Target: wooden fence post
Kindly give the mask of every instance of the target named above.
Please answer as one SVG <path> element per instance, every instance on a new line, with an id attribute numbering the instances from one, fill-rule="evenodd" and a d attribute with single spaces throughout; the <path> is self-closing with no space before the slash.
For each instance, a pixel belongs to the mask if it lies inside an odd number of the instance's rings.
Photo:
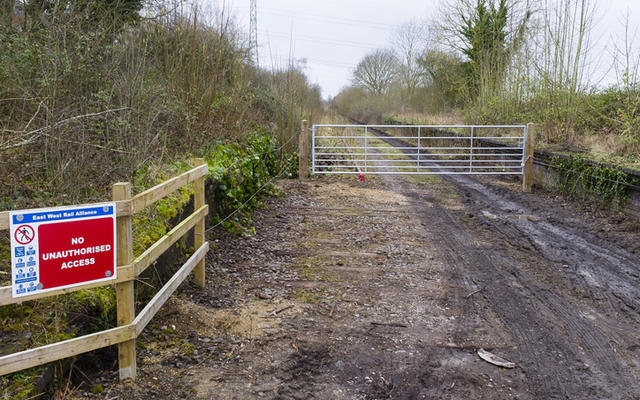
<path id="1" fill-rule="evenodd" d="M 526 139 L 524 149 L 524 163 L 522 183 L 522 191 L 526 193 L 532 193 L 533 177 L 533 167 L 534 147 L 536 135 L 536 124 L 528 123 L 526 130 Z"/>
<path id="2" fill-rule="evenodd" d="M 309 136 L 307 130 L 307 120 L 301 120 L 301 130 L 299 134 L 299 166 L 298 175 L 300 180 L 307 180 L 309 176 L 309 145 L 308 140 Z"/>
<path id="3" fill-rule="evenodd" d="M 133 261 L 133 244 L 131 216 L 117 216 L 116 224 L 117 234 L 117 266 L 130 265 Z M 134 284 L 134 280 L 116 284 L 117 316 L 117 320 L 118 326 L 130 324 L 135 319 Z M 120 380 L 131 379 L 135 380 L 136 376 L 136 354 L 135 339 L 118 344 L 119 375 Z M 116 183 L 113 187 L 113 201 L 127 200 L 132 197 L 132 184 L 128 183 Z"/>
<path id="4" fill-rule="evenodd" d="M 205 205 L 205 177 L 203 176 L 194 181 L 194 211 L 197 210 Z M 199 221 L 197 222 L 194 228 L 194 249 L 196 250 L 200 248 L 204 242 L 205 236 L 205 216 Z M 205 287 L 205 259 L 203 258 L 196 266 L 194 269 L 194 276 L 196 284 L 201 287 Z M 199 166 L 204 164 L 207 162 L 202 158 L 197 158 L 193 160 L 194 166 Z"/>

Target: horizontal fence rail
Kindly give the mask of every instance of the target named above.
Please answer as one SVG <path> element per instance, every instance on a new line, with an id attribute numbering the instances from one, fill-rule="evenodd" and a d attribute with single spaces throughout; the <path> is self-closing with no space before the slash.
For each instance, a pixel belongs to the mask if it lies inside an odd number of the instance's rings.
<path id="1" fill-rule="evenodd" d="M 312 126 L 311 164 L 311 173 L 316 174 L 431 175 L 438 174 L 489 175 L 523 175 L 525 166 L 525 144 L 527 140 L 527 125 L 373 125 L 351 124 L 317 124 Z"/>
<path id="2" fill-rule="evenodd" d="M 11 286 L 0 287 L 0 306 L 68 293 L 73 291 L 111 285 L 115 285 L 117 301 L 118 327 L 11 354 L 0 357 L 0 376 L 117 344 L 119 345 L 119 374 L 121 379 L 136 378 L 135 340 L 157 312 L 185 279 L 193 272 L 196 284 L 203 287 L 205 282 L 204 271 L 205 257 L 209 249 L 209 243 L 204 240 L 204 232 L 205 220 L 208 214 L 208 207 L 205 203 L 204 188 L 204 181 L 208 171 L 208 166 L 203 159 L 195 159 L 196 167 L 135 196 L 131 196 L 131 183 L 116 183 L 113 189 L 117 221 L 117 278 L 113 281 L 99 282 L 67 288 L 16 298 L 12 297 Z M 144 252 L 134 259 L 131 216 L 186 185 L 194 182 L 194 212 L 177 225 Z M 167 250 L 192 229 L 194 230 L 194 245 L 195 251 L 183 265 L 149 302 L 137 316 L 135 315 L 134 294 L 134 281 Z M 0 230 L 9 230 L 9 212 L 0 212 Z"/>

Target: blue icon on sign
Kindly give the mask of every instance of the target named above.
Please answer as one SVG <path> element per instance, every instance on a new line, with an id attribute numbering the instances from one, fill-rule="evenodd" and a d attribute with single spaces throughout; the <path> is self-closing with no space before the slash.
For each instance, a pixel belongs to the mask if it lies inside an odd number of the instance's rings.
<path id="1" fill-rule="evenodd" d="M 36 277 L 36 273 L 34 272 L 29 272 L 31 273 L 27 273 L 26 276 L 27 278 L 32 277 Z"/>
<path id="2" fill-rule="evenodd" d="M 21 269 L 19 270 L 18 270 L 16 275 L 16 279 L 20 279 L 25 278 L 25 275 L 23 270 Z"/>
<path id="3" fill-rule="evenodd" d="M 24 289 L 22 284 L 18 285 L 18 287 L 16 291 L 17 294 L 21 294 L 26 292 L 25 289 Z"/>
<path id="4" fill-rule="evenodd" d="M 29 250 L 25 253 L 28 255 L 34 255 L 36 254 L 35 250 Z"/>
<path id="5" fill-rule="evenodd" d="M 17 263 L 23 263 L 23 259 L 22 258 L 18 258 L 17 261 Z"/>
<path id="6" fill-rule="evenodd" d="M 27 266 L 32 267 L 36 265 L 36 262 L 34 261 L 30 261 L 26 263 Z"/>
<path id="7" fill-rule="evenodd" d="M 30 258 L 27 260 L 32 261 L 34 260 L 34 257 L 28 257 Z"/>
<path id="8" fill-rule="evenodd" d="M 21 257 L 25 256 L 25 248 L 24 246 L 20 246 L 15 248 L 15 257 Z"/>
<path id="9" fill-rule="evenodd" d="M 16 268 L 24 268 L 25 266 L 25 264 L 23 263 L 17 263 L 16 266 Z"/>
<path id="10" fill-rule="evenodd" d="M 34 283 L 35 282 L 30 282 L 29 287 L 27 289 L 28 292 L 32 292 L 36 290 L 37 288 Z"/>

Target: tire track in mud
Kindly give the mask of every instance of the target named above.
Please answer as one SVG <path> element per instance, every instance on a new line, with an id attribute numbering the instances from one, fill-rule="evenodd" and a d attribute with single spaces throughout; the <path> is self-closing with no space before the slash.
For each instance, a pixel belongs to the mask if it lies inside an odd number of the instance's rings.
<path id="1" fill-rule="evenodd" d="M 580 351 L 592 369 L 608 383 L 612 392 L 607 398 L 638 397 L 640 392 L 637 382 L 637 369 L 634 375 L 624 366 L 622 353 L 637 342 L 638 322 L 638 302 L 640 298 L 640 283 L 637 278 L 638 259 L 624 249 L 610 243 L 600 241 L 585 229 L 578 231 L 542 220 L 522 222 L 503 218 L 487 221 L 492 236 L 518 242 L 534 243 L 533 249 L 518 249 L 519 259 L 534 258 L 539 261 L 528 269 L 534 273 L 525 272 L 526 268 L 513 268 L 511 272 L 522 282 L 532 289 L 531 293 L 543 304 L 551 315 L 559 317 L 557 329 L 566 331 L 568 340 L 577 344 Z M 513 201 L 504 201 L 500 188 L 490 185 L 469 184 L 470 178 L 453 179 L 467 184 L 458 187 L 474 200 L 472 208 L 477 214 L 480 210 L 478 206 L 487 207 L 501 213 L 514 211 Z M 531 214 L 531 208 L 523 204 L 525 197 L 515 209 L 520 213 Z M 615 392 L 616 386 L 626 388 L 626 392 Z M 555 276 L 555 280 L 544 277 L 544 273 Z M 544 272 L 534 272 L 535 267 Z M 576 298 L 576 292 L 584 292 Z"/>
<path id="2" fill-rule="evenodd" d="M 631 385 L 632 380 L 605 336 L 585 318 L 579 306 L 518 267 L 519 262 L 499 251 L 490 256 L 481 249 L 470 246 L 475 238 L 461 227 L 465 225 L 444 208 L 425 208 L 415 201 L 413 205 L 432 232 L 438 232 L 441 239 L 437 241 L 444 252 L 443 258 L 452 269 L 451 278 L 470 290 L 479 285 L 484 288 L 482 296 L 512 332 L 520 350 L 519 362 L 531 380 L 531 390 L 540 398 L 603 398 L 620 399 L 631 398 L 639 391 L 638 384 Z M 515 238 L 536 244 L 533 252 L 539 260 L 546 262 L 549 255 L 544 249 L 557 242 L 569 258 L 588 265 L 595 272 L 599 263 L 606 262 L 606 278 L 617 278 L 617 297 L 625 295 L 628 302 L 638 301 L 635 295 L 640 288 L 623 279 L 634 276 L 629 271 L 635 264 L 633 258 L 622 250 L 611 250 L 595 245 L 559 227 L 543 222 L 538 229 L 529 224 L 522 230 L 515 228 Z M 477 215 L 479 203 L 484 208 L 495 209 L 497 205 L 500 211 L 527 213 L 527 208 L 515 202 L 507 200 L 469 177 L 449 176 L 445 178 L 475 202 L 473 210 Z M 414 200 L 420 196 L 405 185 L 387 179 L 399 192 Z M 389 137 L 386 142 L 396 147 L 403 142 Z M 584 284 L 593 290 L 588 274 L 583 274 Z M 464 310 L 467 317 L 474 310 Z M 609 299 L 612 294 L 602 291 Z M 585 254 L 591 255 L 591 259 L 585 259 Z"/>
<path id="3" fill-rule="evenodd" d="M 605 260 L 598 263 L 593 261 L 601 258 L 596 255 L 585 260 L 586 255 L 592 254 L 593 249 L 585 249 L 583 253 L 568 245 L 551 231 L 544 230 L 545 223 L 538 222 L 533 224 L 491 224 L 492 229 L 498 237 L 517 247 L 519 243 L 526 243 L 530 245 L 529 249 L 523 248 L 523 253 L 532 253 L 536 256 L 542 254 L 546 264 L 548 275 L 539 277 L 556 289 L 581 297 L 586 300 L 599 311 L 599 315 L 613 318 L 617 326 L 613 327 L 622 332 L 637 329 L 638 315 L 638 307 L 637 302 L 640 298 L 632 293 L 638 292 L 638 287 L 625 280 L 633 280 L 634 276 L 630 274 L 613 273 L 604 269 L 616 269 L 616 264 L 607 265 Z M 546 237 L 546 243 L 533 238 L 532 230 L 538 238 L 541 234 Z M 581 238 L 575 238 L 572 242 L 580 248 Z M 624 266 L 623 262 L 619 262 L 619 266 Z M 633 265 L 634 261 L 626 261 Z M 556 277 L 555 282 L 550 277 Z"/>
<path id="4" fill-rule="evenodd" d="M 479 251 L 468 246 L 474 241 L 472 237 L 456 227 L 460 224 L 443 208 L 436 208 L 432 210 L 420 209 L 420 216 L 431 232 L 437 232 L 440 239 L 436 239 L 442 253 L 442 257 L 452 272 L 449 277 L 454 280 L 462 287 L 470 291 L 475 289 L 469 283 L 479 284 L 484 287 L 483 296 L 511 331 L 518 346 L 521 354 L 516 360 L 523 368 L 528 375 L 544 369 L 544 363 L 537 357 L 527 360 L 522 356 L 536 353 L 536 349 L 530 345 L 540 340 L 539 336 L 532 334 L 539 331 L 539 324 L 535 322 L 535 313 L 525 304 L 518 300 L 521 296 L 510 287 L 508 280 L 493 267 L 491 261 Z M 557 380 L 558 374 L 554 373 L 550 376 L 530 376 L 543 387 L 531 387 L 537 397 L 555 397 L 553 387 L 562 387 L 561 383 Z M 464 331 L 467 325 L 461 321 L 458 334 L 458 341 L 469 334 Z M 455 302 L 461 303 L 462 293 L 457 293 Z M 458 306 L 463 309 L 467 318 L 473 310 L 467 310 L 462 306 Z M 559 346 L 547 346 L 547 351 L 552 350 Z M 491 274 L 491 268 L 496 272 Z M 528 322 L 523 324 L 521 320 Z"/>
<path id="5" fill-rule="evenodd" d="M 417 206 L 420 210 L 420 216 L 432 232 L 437 232 L 442 239 L 438 241 L 444 254 L 443 258 L 454 272 L 451 276 L 472 291 L 474 286 L 469 286 L 469 282 L 484 288 L 482 296 L 511 331 L 519 348 L 518 355 L 514 355 L 530 380 L 531 390 L 537 398 L 628 398 L 632 392 L 627 389 L 630 382 L 607 340 L 587 321 L 580 317 L 581 313 L 572 303 L 536 281 L 517 268 L 518 262 L 510 258 L 498 263 L 483 250 L 472 246 L 475 238 L 462 228 L 463 224 L 443 208 L 428 209 Z M 585 357 L 589 362 L 589 367 L 585 367 Z M 462 321 L 461 330 L 466 326 Z M 460 338 L 466 335 L 461 331 Z"/>
<path id="6" fill-rule="evenodd" d="M 635 312 L 629 316 L 639 322 L 640 300 L 640 259 L 623 249 L 599 244 L 599 240 L 585 231 L 578 233 L 546 221 L 538 221 L 533 223 L 511 224 L 511 233 L 520 238 L 525 238 L 534 244 L 546 259 L 571 270 L 580 277 L 582 288 L 595 289 L 605 295 L 614 296 Z M 451 180 L 455 181 L 469 193 L 475 191 L 474 200 L 481 196 L 483 205 L 497 214 L 506 214 L 515 212 L 529 216 L 533 212 L 530 208 L 504 199 L 497 193 L 487 186 L 476 183 L 465 177 L 452 177 Z M 475 212 L 480 211 L 476 205 Z"/>
<path id="7" fill-rule="evenodd" d="M 577 302 L 583 305 L 582 310 L 583 316 L 592 319 L 609 342 L 615 344 L 614 351 L 625 350 L 637 344 L 640 338 L 636 333 L 640 328 L 640 277 L 639 273 L 640 259 L 620 246 L 599 239 L 589 232 L 588 226 L 572 229 L 555 222 L 557 217 L 522 223 L 506 218 L 499 218 L 488 222 L 496 236 L 510 241 L 531 243 L 534 249 L 521 249 L 522 257 L 535 257 L 540 260 L 539 268 L 554 279 L 544 276 L 542 272 L 532 273 L 555 291 L 567 293 L 569 297 L 578 297 Z M 474 183 L 459 187 L 474 200 L 470 207 L 477 213 L 481 212 L 478 206 L 487 207 L 498 214 L 510 211 L 513 207 L 505 207 L 503 197 L 515 195 L 503 192 L 499 187 Z M 536 207 L 530 205 L 519 205 L 519 211 L 526 214 L 534 213 Z M 525 195 L 520 203 L 527 203 L 528 199 Z M 638 360 L 634 356 L 637 368 Z"/>

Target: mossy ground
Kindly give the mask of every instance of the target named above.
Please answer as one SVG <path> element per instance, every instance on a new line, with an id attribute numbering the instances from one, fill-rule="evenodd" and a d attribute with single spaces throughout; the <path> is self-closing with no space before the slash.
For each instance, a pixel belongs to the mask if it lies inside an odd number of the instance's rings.
<path id="1" fill-rule="evenodd" d="M 327 265 L 323 262 L 321 256 L 316 256 L 314 257 L 306 257 L 300 260 L 303 263 L 294 265 L 292 267 L 296 272 L 299 278 L 303 280 L 322 282 L 335 282 L 339 281 L 338 275 L 329 269 Z"/>
<path id="2" fill-rule="evenodd" d="M 297 289 L 293 295 L 293 299 L 298 302 L 305 303 L 310 303 L 315 304 L 319 303 L 323 301 L 323 297 L 321 293 L 317 293 L 316 291 L 311 291 L 307 289 Z"/>

